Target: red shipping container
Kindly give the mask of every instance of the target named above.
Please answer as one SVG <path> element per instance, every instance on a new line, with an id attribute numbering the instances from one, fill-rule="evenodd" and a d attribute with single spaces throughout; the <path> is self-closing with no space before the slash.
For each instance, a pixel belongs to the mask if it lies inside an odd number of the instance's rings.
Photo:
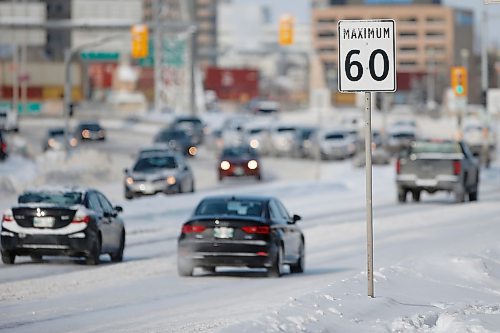
<path id="1" fill-rule="evenodd" d="M 117 66 L 117 63 L 90 63 L 88 66 L 88 74 L 92 83 L 94 88 L 112 88 L 113 76 Z"/>
<path id="2" fill-rule="evenodd" d="M 247 68 L 243 69 L 229 68 L 207 67 L 205 74 L 204 89 L 214 91 L 219 99 L 224 100 L 231 100 L 246 101 L 259 96 L 259 70 Z"/>

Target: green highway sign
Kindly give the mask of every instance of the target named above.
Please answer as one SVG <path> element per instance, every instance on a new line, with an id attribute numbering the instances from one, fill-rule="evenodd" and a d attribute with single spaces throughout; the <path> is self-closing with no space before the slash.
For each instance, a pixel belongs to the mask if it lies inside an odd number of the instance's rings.
<path id="1" fill-rule="evenodd" d="M 114 52 L 92 51 L 85 51 L 80 53 L 80 56 L 81 60 L 88 61 L 118 61 L 120 56 L 119 52 Z"/>

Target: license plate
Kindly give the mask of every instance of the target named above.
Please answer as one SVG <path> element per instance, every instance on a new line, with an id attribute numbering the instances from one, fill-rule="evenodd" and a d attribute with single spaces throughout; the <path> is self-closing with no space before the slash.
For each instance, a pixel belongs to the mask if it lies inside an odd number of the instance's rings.
<path id="1" fill-rule="evenodd" d="M 34 217 L 33 220 L 33 225 L 34 227 L 43 228 L 48 228 L 53 227 L 55 221 L 54 217 Z"/>
<path id="2" fill-rule="evenodd" d="M 235 174 L 239 176 L 243 175 L 244 171 L 243 172 L 243 168 L 239 167 L 236 167 L 234 171 Z"/>
<path id="3" fill-rule="evenodd" d="M 419 186 L 435 186 L 437 185 L 437 181 L 433 179 L 419 179 L 416 181 L 416 185 Z"/>
<path id="4" fill-rule="evenodd" d="M 224 239 L 232 238 L 234 233 L 234 229 L 233 228 L 223 227 L 217 227 L 219 228 L 214 228 L 214 237 L 217 238 L 226 238 Z"/>
<path id="5" fill-rule="evenodd" d="M 141 184 L 139 187 L 142 192 L 146 194 L 151 194 L 155 192 L 154 187 L 150 184 Z"/>

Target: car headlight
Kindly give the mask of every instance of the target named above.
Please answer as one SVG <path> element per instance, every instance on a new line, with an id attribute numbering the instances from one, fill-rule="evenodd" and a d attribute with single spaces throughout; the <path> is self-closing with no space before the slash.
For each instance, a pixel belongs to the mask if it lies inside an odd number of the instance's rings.
<path id="1" fill-rule="evenodd" d="M 76 146 L 78 142 L 76 138 L 71 138 L 70 143 L 71 146 L 74 147 Z"/>
<path id="2" fill-rule="evenodd" d="M 197 154 L 197 148 L 193 146 L 191 146 L 188 150 L 189 155 L 194 156 Z"/>
<path id="3" fill-rule="evenodd" d="M 48 140 L 48 146 L 53 147 L 55 146 L 56 142 L 56 140 L 51 138 L 51 139 Z"/>
<path id="4" fill-rule="evenodd" d="M 250 145 L 253 149 L 257 149 L 259 147 L 259 143 L 258 140 L 254 139 L 253 138 L 250 142 Z"/>
<path id="5" fill-rule="evenodd" d="M 220 165 L 220 168 L 223 170 L 229 170 L 231 165 L 230 166 L 230 162 L 226 161 L 222 161 Z"/>
<path id="6" fill-rule="evenodd" d="M 168 176 L 166 180 L 166 181 L 168 185 L 172 185 L 176 184 L 176 178 L 173 176 Z"/>
<path id="7" fill-rule="evenodd" d="M 247 164 L 248 168 L 252 170 L 255 170 L 258 166 L 258 162 L 255 160 L 250 160 Z"/>
<path id="8" fill-rule="evenodd" d="M 128 177 L 126 178 L 126 182 L 128 185 L 132 185 L 134 183 L 134 179 L 132 177 Z"/>
<path id="9" fill-rule="evenodd" d="M 82 137 L 85 138 L 90 138 L 90 131 L 88 130 L 83 130 L 82 133 Z"/>

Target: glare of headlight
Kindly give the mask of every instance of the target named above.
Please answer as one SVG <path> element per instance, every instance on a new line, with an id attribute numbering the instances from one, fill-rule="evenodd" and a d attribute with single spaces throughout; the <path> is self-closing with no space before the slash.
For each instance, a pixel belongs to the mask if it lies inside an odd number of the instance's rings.
<path id="1" fill-rule="evenodd" d="M 189 155 L 194 156 L 197 154 L 197 148 L 193 146 L 189 148 L 188 151 Z"/>
<path id="2" fill-rule="evenodd" d="M 48 144 L 50 147 L 54 147 L 56 143 L 55 139 L 52 139 L 52 138 L 48 140 Z"/>
<path id="3" fill-rule="evenodd" d="M 220 165 L 220 168 L 223 170 L 229 170 L 230 166 L 230 163 L 227 161 L 222 161 Z"/>
<path id="4" fill-rule="evenodd" d="M 90 131 L 88 130 L 83 130 L 82 133 L 82 137 L 86 138 L 90 138 Z"/>
<path id="5" fill-rule="evenodd" d="M 173 176 L 168 176 L 166 181 L 168 185 L 174 185 L 176 182 L 176 178 Z"/>
<path id="6" fill-rule="evenodd" d="M 75 138 L 71 138 L 70 140 L 70 144 L 73 148 L 74 147 L 77 145 L 77 139 Z"/>
<path id="7" fill-rule="evenodd" d="M 128 185 L 132 185 L 134 183 L 134 179 L 132 177 L 128 177 L 126 178 L 126 182 Z"/>
<path id="8" fill-rule="evenodd" d="M 250 145 L 253 149 L 257 149 L 259 147 L 259 143 L 258 140 L 254 139 L 253 138 L 250 142 Z"/>
<path id="9" fill-rule="evenodd" d="M 103 137 L 105 133 L 104 134 L 104 130 L 100 130 L 98 133 L 100 137 Z"/>
<path id="10" fill-rule="evenodd" d="M 258 162 L 255 160 L 250 160 L 247 165 L 248 165 L 248 168 L 252 170 L 255 170 L 258 166 Z"/>

